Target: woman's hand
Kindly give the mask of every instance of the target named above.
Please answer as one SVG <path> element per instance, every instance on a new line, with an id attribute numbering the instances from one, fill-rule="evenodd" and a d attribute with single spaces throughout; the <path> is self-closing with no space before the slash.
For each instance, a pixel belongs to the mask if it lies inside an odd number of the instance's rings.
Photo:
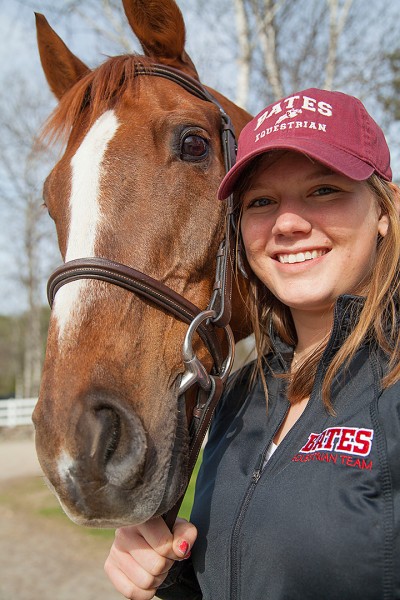
<path id="1" fill-rule="evenodd" d="M 172 534 L 162 518 L 158 517 L 141 525 L 124 527 L 116 530 L 115 539 L 104 567 L 106 573 L 117 590 L 127 598 L 131 600 L 149 600 L 154 597 L 157 589 L 165 579 L 174 561 L 187 559 L 197 535 L 195 526 L 182 519 L 177 519 Z"/>

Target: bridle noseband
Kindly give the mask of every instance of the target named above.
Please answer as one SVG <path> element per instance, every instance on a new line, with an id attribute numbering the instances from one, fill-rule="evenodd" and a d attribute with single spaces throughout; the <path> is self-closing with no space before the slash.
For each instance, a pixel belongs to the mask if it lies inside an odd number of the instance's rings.
<path id="1" fill-rule="evenodd" d="M 72 281 L 84 279 L 96 279 L 119 286 L 149 300 L 161 308 L 189 325 L 183 346 L 182 353 L 185 371 L 181 379 L 178 395 L 182 395 L 195 384 L 200 387 L 189 428 L 190 439 L 188 469 L 188 481 L 194 467 L 214 410 L 220 397 L 233 363 L 234 355 L 234 338 L 229 324 L 231 316 L 232 271 L 233 221 L 233 200 L 231 196 L 227 202 L 227 208 L 225 220 L 225 236 L 218 249 L 216 271 L 213 293 L 206 310 L 202 310 L 173 290 L 159 281 L 131 267 L 101 257 L 90 257 L 69 261 L 57 268 L 50 277 L 48 283 L 48 298 L 50 307 L 59 288 Z M 226 172 L 232 167 L 236 158 L 236 142 L 232 122 L 218 101 L 196 80 L 171 67 L 156 64 L 148 68 L 138 65 L 134 75 L 160 76 L 178 84 L 191 94 L 218 107 L 221 118 L 221 138 Z M 213 360 L 213 367 L 210 374 L 193 351 L 192 343 L 193 335 L 197 332 L 206 346 Z M 163 517 L 171 528 L 175 521 L 182 499 Z M 217 332 L 220 328 L 224 330 L 228 348 L 227 355 L 224 358 L 220 338 Z"/>

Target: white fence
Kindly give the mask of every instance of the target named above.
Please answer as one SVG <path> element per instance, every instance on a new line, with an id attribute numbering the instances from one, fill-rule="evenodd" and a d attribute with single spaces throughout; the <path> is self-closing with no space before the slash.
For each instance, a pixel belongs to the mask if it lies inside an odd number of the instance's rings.
<path id="1" fill-rule="evenodd" d="M 14 399 L 0 400 L 0 427 L 12 427 L 20 425 L 32 425 L 32 414 L 38 398 L 26 398 L 24 399 Z"/>

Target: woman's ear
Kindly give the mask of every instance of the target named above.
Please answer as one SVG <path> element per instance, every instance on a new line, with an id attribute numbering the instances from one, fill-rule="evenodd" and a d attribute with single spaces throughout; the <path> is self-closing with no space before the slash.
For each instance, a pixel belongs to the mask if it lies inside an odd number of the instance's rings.
<path id="1" fill-rule="evenodd" d="M 378 224 L 378 233 L 383 237 L 385 237 L 387 233 L 389 225 L 389 217 L 387 213 L 382 213 L 379 219 Z"/>
<path id="2" fill-rule="evenodd" d="M 386 214 L 382 214 L 378 222 L 378 233 L 383 237 L 385 237 L 387 233 L 389 225 L 389 218 L 387 214 L 385 213 Z"/>
<path id="3" fill-rule="evenodd" d="M 378 233 L 384 238 L 387 233 L 389 225 L 389 216 L 385 213 L 381 215 L 378 224 Z M 389 183 L 389 186 L 392 191 L 394 195 L 394 201 L 397 213 L 400 217 L 400 189 L 397 185 L 393 183 Z"/>

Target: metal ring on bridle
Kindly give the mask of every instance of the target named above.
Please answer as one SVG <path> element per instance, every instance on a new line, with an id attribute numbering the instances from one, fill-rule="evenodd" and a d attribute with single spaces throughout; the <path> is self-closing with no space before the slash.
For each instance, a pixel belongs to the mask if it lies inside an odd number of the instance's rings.
<path id="1" fill-rule="evenodd" d="M 215 318 L 217 313 L 213 310 L 205 310 L 196 316 L 191 323 L 186 334 L 182 350 L 183 361 L 186 369 L 182 377 L 179 389 L 177 394 L 181 395 L 190 387 L 195 383 L 199 385 L 206 391 L 210 391 L 212 384 L 211 378 L 204 366 L 197 357 L 193 349 L 192 340 L 194 334 L 201 323 L 206 320 Z M 222 366 L 221 372 L 217 375 L 224 384 L 228 376 L 233 363 L 235 351 L 235 346 L 234 337 L 230 326 L 228 325 L 223 328 L 225 332 L 228 343 L 228 354 Z"/>

